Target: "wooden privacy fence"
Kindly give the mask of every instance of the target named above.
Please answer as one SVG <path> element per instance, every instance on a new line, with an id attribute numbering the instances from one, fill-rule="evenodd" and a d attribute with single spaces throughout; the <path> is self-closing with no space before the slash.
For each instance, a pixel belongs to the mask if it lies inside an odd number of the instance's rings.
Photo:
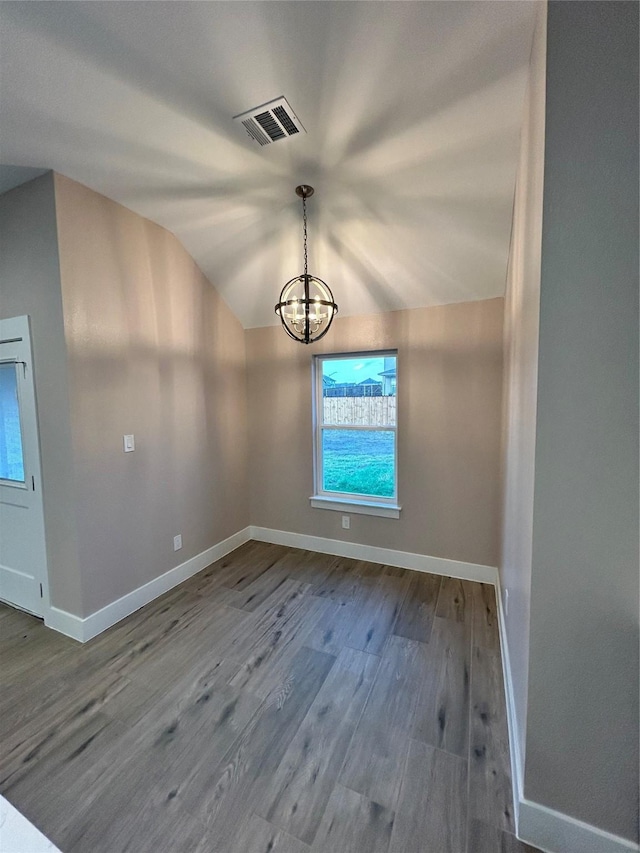
<path id="1" fill-rule="evenodd" d="M 332 425 L 383 426 L 396 426 L 396 396 L 377 396 L 375 397 L 323 397 L 324 423 Z"/>

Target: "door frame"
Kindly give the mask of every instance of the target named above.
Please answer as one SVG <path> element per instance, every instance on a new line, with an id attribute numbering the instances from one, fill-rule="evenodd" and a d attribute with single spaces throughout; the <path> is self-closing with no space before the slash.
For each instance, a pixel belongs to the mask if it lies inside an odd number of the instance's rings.
<path id="1" fill-rule="evenodd" d="M 37 497 L 32 510 L 38 515 L 36 520 L 41 530 L 43 555 L 41 576 L 37 579 L 42 587 L 40 612 L 32 614 L 45 620 L 50 611 L 50 601 L 49 578 L 41 466 L 41 453 L 35 377 L 30 318 L 28 314 L 0 320 L 0 344 L 12 343 L 18 355 L 14 362 L 23 364 L 23 371 L 18 370 L 19 394 L 25 470 L 25 484 Z M 5 602 L 11 606 L 20 607 L 10 602 Z M 0 361 L 7 363 L 7 360 L 0 357 Z M 9 363 L 15 359 L 8 359 Z"/>

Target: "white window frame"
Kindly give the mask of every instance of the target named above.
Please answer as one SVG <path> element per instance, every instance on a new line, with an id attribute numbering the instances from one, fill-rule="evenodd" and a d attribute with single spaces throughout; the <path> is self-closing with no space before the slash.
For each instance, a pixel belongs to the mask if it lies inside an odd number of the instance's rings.
<path id="1" fill-rule="evenodd" d="M 352 513 L 399 519 L 401 508 L 398 502 L 398 408 L 397 397 L 398 351 L 393 349 L 387 350 L 322 354 L 314 355 L 312 361 L 313 405 L 313 439 L 314 447 L 313 460 L 315 493 L 309 498 L 312 507 L 337 511 L 348 509 Z M 375 426 L 325 425 L 323 421 L 323 401 L 322 366 L 324 362 L 332 360 L 392 357 L 396 359 L 396 425 Z M 323 429 L 349 429 L 359 431 L 392 431 L 394 435 L 394 496 L 389 498 L 348 493 L 325 491 L 322 487 L 323 480 L 322 435 Z"/>

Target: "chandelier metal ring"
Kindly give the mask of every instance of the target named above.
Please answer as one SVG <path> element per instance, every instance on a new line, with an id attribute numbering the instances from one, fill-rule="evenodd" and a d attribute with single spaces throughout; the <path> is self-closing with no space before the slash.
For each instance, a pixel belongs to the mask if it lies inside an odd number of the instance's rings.
<path id="1" fill-rule="evenodd" d="M 338 309 L 329 286 L 321 279 L 308 273 L 308 263 L 306 199 L 315 193 L 313 187 L 301 185 L 296 188 L 296 194 L 302 199 L 303 217 L 304 273 L 288 281 L 284 286 L 275 309 L 287 334 L 296 341 L 307 344 L 320 340 L 328 331 Z"/>

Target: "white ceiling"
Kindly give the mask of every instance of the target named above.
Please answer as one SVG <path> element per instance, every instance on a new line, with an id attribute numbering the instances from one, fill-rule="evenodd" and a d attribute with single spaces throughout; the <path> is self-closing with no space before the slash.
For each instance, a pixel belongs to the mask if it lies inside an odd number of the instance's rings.
<path id="1" fill-rule="evenodd" d="M 499 296 L 504 290 L 519 136 L 535 6 L 521 0 L 492 2 L 265 2 L 0 2 L 0 159 L 11 166 L 54 169 L 118 201 L 175 232 L 246 328 L 274 323 L 273 307 L 283 283 L 301 271 L 301 211 L 294 187 L 310 182 L 317 190 L 310 204 L 310 271 L 329 282 L 343 314 L 349 315 Z M 232 116 L 284 94 L 309 133 L 261 148 L 232 120 Z"/>

